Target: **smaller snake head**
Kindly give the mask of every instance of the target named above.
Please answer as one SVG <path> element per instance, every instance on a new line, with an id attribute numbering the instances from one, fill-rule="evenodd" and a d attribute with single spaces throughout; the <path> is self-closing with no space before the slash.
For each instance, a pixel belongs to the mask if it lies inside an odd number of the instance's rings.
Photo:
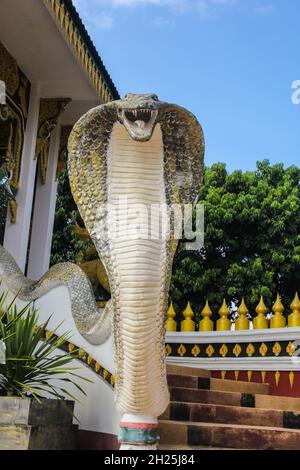
<path id="1" fill-rule="evenodd" d="M 125 126 L 130 136 L 133 140 L 143 142 L 148 141 L 151 139 L 155 126 L 158 121 L 159 110 L 166 104 L 160 101 L 159 102 L 157 95 L 153 94 L 135 94 L 127 93 L 123 100 L 116 101 L 118 118 L 119 122 Z"/>

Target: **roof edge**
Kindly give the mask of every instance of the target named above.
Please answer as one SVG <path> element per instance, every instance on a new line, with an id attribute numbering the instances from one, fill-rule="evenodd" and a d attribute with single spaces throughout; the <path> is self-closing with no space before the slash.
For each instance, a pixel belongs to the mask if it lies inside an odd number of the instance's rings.
<path id="1" fill-rule="evenodd" d="M 87 74 L 92 85 L 103 103 L 121 98 L 118 91 L 91 39 L 78 13 L 71 0 L 42 0 L 52 15 L 63 35 L 66 41 L 72 49 L 78 60 Z"/>

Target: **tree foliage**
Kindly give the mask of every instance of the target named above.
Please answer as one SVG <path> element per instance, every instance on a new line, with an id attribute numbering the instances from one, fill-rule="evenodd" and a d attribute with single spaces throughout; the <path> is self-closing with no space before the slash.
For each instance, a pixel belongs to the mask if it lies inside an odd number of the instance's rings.
<path id="1" fill-rule="evenodd" d="M 284 164 L 270 166 L 269 161 L 257 162 L 256 171 L 249 172 L 235 171 L 231 174 L 227 172 L 225 164 L 220 163 L 206 169 L 204 184 L 200 191 L 200 201 L 205 203 L 205 247 L 199 252 L 188 253 L 183 250 L 183 242 L 179 248 L 177 258 L 174 265 L 171 289 L 171 297 L 180 312 L 190 299 L 197 314 L 203 308 L 205 299 L 209 299 L 215 318 L 224 297 L 230 304 L 239 302 L 244 294 L 252 315 L 261 295 L 264 295 L 269 307 L 275 298 L 277 291 L 283 296 L 286 306 L 290 304 L 300 284 L 300 169 L 294 166 L 284 170 Z"/>
<path id="2" fill-rule="evenodd" d="M 50 265 L 53 265 L 58 263 L 67 261 L 74 262 L 76 254 L 85 248 L 85 244 L 74 235 L 73 223 L 70 216 L 72 212 L 75 214 L 77 220 L 84 226 L 71 193 L 67 170 L 64 170 L 59 179 L 54 227 Z"/>

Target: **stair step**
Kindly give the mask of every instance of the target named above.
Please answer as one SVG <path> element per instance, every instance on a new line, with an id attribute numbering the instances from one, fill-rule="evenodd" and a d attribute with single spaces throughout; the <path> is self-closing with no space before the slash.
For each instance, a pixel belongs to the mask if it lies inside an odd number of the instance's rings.
<path id="1" fill-rule="evenodd" d="M 178 445 L 164 444 L 158 446 L 158 450 L 169 450 L 173 451 L 180 450 L 186 450 L 193 451 L 191 450 L 218 451 L 229 451 L 244 450 L 242 449 L 238 449 L 226 448 L 218 447 L 198 446 L 194 446 Z"/>
<path id="2" fill-rule="evenodd" d="M 168 408 L 161 419 L 167 420 L 216 423 L 249 425 L 258 426 L 276 427 L 294 429 L 300 429 L 300 413 L 296 413 L 288 411 L 253 408 L 249 408 L 209 404 L 196 403 L 171 402 Z"/>
<path id="3" fill-rule="evenodd" d="M 269 388 L 268 384 L 254 383 L 255 382 L 249 383 L 249 382 L 229 380 L 205 377 L 193 376 L 185 376 L 173 374 L 168 374 L 168 382 L 169 386 L 174 387 L 212 390 L 219 391 L 238 392 L 252 394 L 268 394 Z"/>
<path id="4" fill-rule="evenodd" d="M 250 426 L 231 424 L 209 423 L 182 422 L 174 421 L 160 421 L 160 428 L 161 446 L 168 445 L 205 446 L 212 447 L 253 449 L 262 450 L 300 450 L 300 431 L 274 427 Z"/>
<path id="5" fill-rule="evenodd" d="M 283 397 L 271 395 L 265 395 L 255 394 L 255 407 L 258 408 L 270 409 L 283 410 L 289 411 L 300 412 L 300 398 L 292 397 Z"/>
<path id="6" fill-rule="evenodd" d="M 170 374 L 171 374 L 183 376 L 190 376 L 208 378 L 212 375 L 211 374 L 209 370 L 200 369 L 193 367 L 175 365 L 171 364 L 167 364 L 166 368 L 168 376 Z"/>
<path id="7" fill-rule="evenodd" d="M 255 406 L 255 395 L 251 394 L 246 394 L 238 392 L 230 392 L 210 390 L 194 389 L 174 387 L 170 387 L 170 395 L 171 401 L 180 402 L 199 403 L 214 404 L 234 406 L 252 407 L 253 409 Z"/>
<path id="8" fill-rule="evenodd" d="M 171 401 L 178 402 L 199 403 L 214 404 L 255 408 L 261 408 L 271 410 L 278 410 L 294 412 L 300 412 L 300 398 L 292 397 L 282 397 L 270 395 L 252 394 L 248 393 L 232 392 L 213 390 L 194 389 L 178 387 L 170 387 L 170 395 Z"/>

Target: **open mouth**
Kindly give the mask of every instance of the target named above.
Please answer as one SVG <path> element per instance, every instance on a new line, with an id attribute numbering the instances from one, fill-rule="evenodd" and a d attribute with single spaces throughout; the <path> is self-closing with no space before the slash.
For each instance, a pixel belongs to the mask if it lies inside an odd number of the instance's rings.
<path id="1" fill-rule="evenodd" d="M 145 108 L 140 108 L 138 109 L 123 109 L 120 114 L 121 119 L 123 123 L 130 135 L 134 140 L 145 141 L 150 139 L 152 135 L 155 125 L 158 111 Z"/>
<path id="2" fill-rule="evenodd" d="M 149 122 L 151 119 L 153 111 L 146 109 L 136 109 L 134 110 L 129 110 L 125 111 L 125 116 L 128 121 L 132 122 L 141 121 L 145 123 L 145 124 Z"/>

